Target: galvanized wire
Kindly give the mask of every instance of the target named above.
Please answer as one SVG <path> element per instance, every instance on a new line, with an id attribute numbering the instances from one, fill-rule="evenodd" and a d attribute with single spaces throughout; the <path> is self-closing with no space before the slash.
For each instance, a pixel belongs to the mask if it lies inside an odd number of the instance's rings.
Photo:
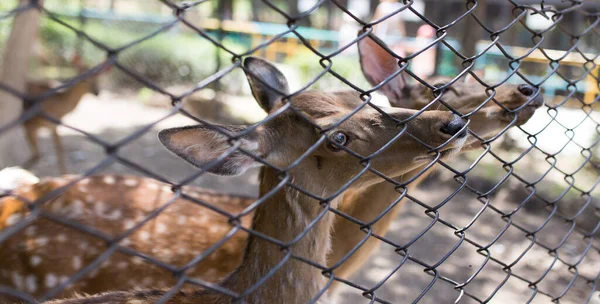
<path id="1" fill-rule="evenodd" d="M 579 277 L 588 287 L 579 298 L 589 302 L 597 288 L 600 269 L 591 277 L 579 274 L 578 266 L 588 253 L 600 251 L 595 235 L 600 225 L 593 193 L 598 181 L 589 190 L 575 186 L 575 176 L 585 165 L 599 167 L 594 160 L 598 140 L 591 146 L 583 146 L 572 140 L 568 140 L 579 147 L 585 160 L 578 168 L 560 168 L 556 163 L 556 157 L 564 148 L 555 153 L 545 151 L 536 145 L 538 135 L 553 122 L 563 127 L 568 134 L 574 134 L 576 127 L 563 126 L 556 118 L 557 112 L 571 98 L 577 99 L 588 120 L 600 126 L 590 115 L 600 96 L 587 104 L 573 93 L 557 104 L 546 104 L 545 108 L 551 121 L 535 134 L 519 127 L 532 145 L 513 160 L 507 160 L 491 146 L 509 127 L 491 139 L 481 139 L 482 148 L 477 160 L 463 171 L 442 160 L 438 148 L 430 147 L 436 156 L 426 171 L 435 163 L 441 164 L 441 169 L 451 173 L 456 182 L 455 191 L 440 203 L 422 201 L 406 189 L 413 180 L 399 182 L 383 175 L 369 164 L 379 151 L 364 157 L 342 147 L 365 168 L 331 197 L 321 197 L 293 184 L 288 172 L 316 148 L 327 140 L 324 130 L 315 125 L 321 136 L 309 151 L 286 168 L 278 168 L 244 150 L 237 139 L 288 110 L 303 115 L 289 103 L 265 119 L 234 136 L 224 132 L 231 140 L 232 146 L 221 157 L 194 174 L 180 181 L 174 181 L 161 174 L 119 155 L 120 150 L 148 132 L 162 120 L 180 113 L 214 129 L 212 124 L 183 110 L 184 98 L 219 81 L 234 70 L 242 69 L 242 58 L 259 52 L 286 35 L 292 35 L 316 56 L 323 71 L 296 92 L 284 97 L 287 101 L 327 75 L 337 78 L 349 88 L 360 93 L 364 103 L 330 128 L 336 127 L 364 107 L 378 107 L 372 103 L 371 94 L 400 74 L 435 91 L 437 97 L 414 116 L 419 115 L 436 101 L 444 102 L 441 97 L 448 87 L 469 73 L 480 83 L 485 85 L 490 96 L 486 102 L 494 102 L 495 89 L 514 76 L 537 88 L 544 88 L 548 79 L 554 75 L 565 81 L 565 91 L 570 92 L 588 77 L 593 77 L 598 85 L 598 76 L 592 73 L 597 67 L 599 52 L 591 57 L 580 48 L 583 38 L 598 42 L 600 37 L 600 13 L 585 9 L 584 1 L 563 1 L 559 9 L 548 6 L 543 0 L 535 7 L 528 1 L 507 1 L 502 4 L 511 7 L 514 19 L 505 21 L 505 26 L 495 30 L 486 25 L 484 18 L 476 14 L 477 0 L 465 0 L 465 11 L 449 24 L 441 24 L 420 14 L 413 6 L 414 1 L 405 1 L 402 7 L 377 20 L 367 21 L 350 12 L 345 1 L 332 0 L 333 8 L 352 18 L 362 29 L 355 39 L 329 53 L 315 48 L 299 30 L 298 22 L 314 13 L 328 1 L 320 0 L 311 8 L 297 16 L 292 16 L 277 5 L 276 1 L 262 0 L 267 10 L 287 20 L 286 29 L 245 52 L 238 53 L 226 47 L 220 34 L 216 37 L 186 18 L 186 12 L 209 1 L 184 2 L 161 0 L 162 4 L 171 9 L 173 19 L 139 38 L 117 48 L 106 45 L 61 18 L 59 13 L 48 10 L 35 0 L 3 13 L 0 18 L 6 19 L 28 10 L 39 10 L 43 16 L 63 25 L 83 40 L 103 51 L 106 60 L 86 72 L 69 79 L 62 85 L 37 96 L 30 96 L 0 82 L 0 89 L 32 104 L 19 117 L 0 127 L 0 135 L 37 115 L 77 132 L 104 149 L 105 158 L 76 179 L 34 201 L 27 201 L 30 211 L 26 218 L 0 232 L 0 244 L 15 235 L 37 219 L 44 218 L 92 236 L 106 242 L 106 250 L 90 263 L 37 299 L 13 286 L 0 286 L 0 294 L 8 294 L 30 304 L 51 299 L 95 269 L 116 252 L 139 257 L 146 262 L 171 272 L 178 282 L 160 301 L 165 302 L 186 283 L 241 298 L 253 290 L 247 290 L 238 294 L 212 283 L 187 276 L 186 271 L 199 263 L 240 230 L 275 244 L 286 253 L 284 258 L 264 277 L 255 284 L 256 289 L 290 259 L 294 259 L 321 270 L 329 281 L 320 294 L 314 295 L 314 303 L 334 280 L 358 291 L 370 302 L 387 303 L 419 302 L 425 295 L 434 292 L 434 284 L 447 284 L 457 291 L 458 297 L 447 301 L 457 303 L 467 299 L 480 303 L 490 302 L 510 278 L 515 279 L 531 290 L 530 303 L 538 295 L 543 295 L 546 301 L 560 303 Z M 42 111 L 41 104 L 56 93 L 90 77 L 109 65 L 128 75 L 144 86 L 169 98 L 173 107 L 168 115 L 137 130 L 114 144 L 77 127 L 68 125 Z M 111 236 L 99 230 L 62 217 L 39 207 L 49 201 L 62 195 L 78 182 L 101 171 L 114 163 L 118 163 L 151 178 L 172 185 L 174 196 L 142 221 L 118 236 Z M 183 198 L 227 217 L 232 228 L 223 239 L 181 268 L 118 243 L 157 216 L 179 198 Z M 214 74 L 182 93 L 174 94 L 119 61 L 119 54 L 178 26 L 197 32 L 197 39 L 208 41 L 231 59 L 231 64 L 219 63 Z M 398 56 L 400 70 L 375 87 L 366 89 L 354 84 L 332 69 L 336 56 L 372 33 L 374 26 L 401 12 L 410 12 L 435 29 L 436 37 L 425 48 L 405 57 Z M 299 241 L 328 212 L 355 224 L 357 233 L 365 236 L 344 258 L 354 253 L 370 238 L 375 238 L 390 248 L 402 259 L 388 274 L 375 285 L 363 286 L 353 279 L 343 279 L 335 276 L 335 271 L 346 259 L 330 267 L 320 265 L 294 254 L 290 247 Z M 280 173 L 281 182 L 270 192 L 258 199 L 241 214 L 233 214 L 182 192 L 181 188 L 205 173 L 210 167 L 237 150 L 241 151 Z M 241 225 L 241 217 L 250 213 L 277 191 L 285 187 L 291 187 L 319 201 L 323 209 L 302 234 L 289 243 L 274 239 Z M 370 222 L 363 222 L 330 206 L 331 199 L 348 189 L 355 179 L 366 173 L 373 173 L 395 186 L 399 196 L 384 212 Z M 422 231 L 406 242 L 398 242 L 388 237 L 374 233 L 372 226 L 391 210 L 401 199 L 420 206 L 431 220 Z M 408 63 L 429 48 L 447 48 L 460 60 L 462 69 L 446 86 L 438 87 L 408 70 Z M 408 262 L 416 263 L 432 280 L 422 290 L 415 290 L 416 297 L 410 300 L 385 298 L 377 294 L 379 290 L 390 285 L 389 278 L 402 272 Z M 455 236 L 453 247 L 434 263 L 426 262 L 411 252 L 411 247 L 435 226 L 447 228 Z M 447 35 L 457 24 L 471 17 L 485 33 L 490 42 L 480 52 L 470 56 L 463 54 Z M 484 258 L 467 281 L 458 281 L 438 269 L 465 243 Z M 461 191 L 470 191 L 481 204 L 480 209 L 465 227 L 445 216 L 442 208 Z M 508 74 L 491 86 L 473 72 L 474 64 L 495 46 L 507 60 Z M 538 280 L 530 280 L 512 270 L 535 245 L 548 251 L 547 259 L 552 263 Z M 530 244 L 512 261 L 498 259 L 489 249 L 511 228 L 519 230 Z M 510 179 L 518 181 L 529 194 L 517 207 L 507 212 L 491 204 L 491 197 Z M 471 228 L 484 212 L 492 212 L 506 224 L 489 243 L 480 243 L 470 236 Z M 483 157 L 493 158 L 498 163 L 493 174 L 500 179 L 486 192 L 473 186 L 469 174 Z M 531 181 L 515 172 L 514 165 L 532 152 L 542 153 L 550 167 L 538 180 Z M 534 198 L 543 202 L 549 215 L 538 228 L 531 230 L 512 220 Z M 496 265 L 502 269 L 497 275 L 502 279 L 486 297 L 481 297 L 468 288 L 487 265 Z M 507 31 L 521 25 L 531 36 L 532 47 L 518 58 L 500 39 Z M 538 81 L 531 80 L 519 70 L 525 58 L 538 49 L 546 59 L 550 70 Z M 563 221 L 571 225 L 557 248 L 538 241 L 537 235 L 551 219 Z M 566 266 L 573 276 L 560 293 L 539 286 L 556 263 Z M 536 187 L 551 172 L 563 175 L 569 187 L 554 200 L 541 195 Z M 559 59 L 549 54 L 543 46 L 546 34 L 558 31 L 572 38 L 568 49 Z M 578 261 L 572 264 L 557 252 L 572 234 L 588 244 Z M 584 71 L 580 77 L 572 79 L 560 72 L 561 62 L 571 54 L 578 54 L 585 62 L 580 65 Z M 570 216 L 558 210 L 568 190 L 576 193 L 587 202 L 576 214 Z M 565 14 L 581 14 L 590 23 L 582 32 L 574 33 L 562 25 Z M 554 22 L 547 30 L 537 31 L 529 28 L 523 19 L 529 14 L 540 14 Z M 577 219 L 586 212 L 596 212 L 593 230 L 582 228 Z M 401 127 L 415 116 L 403 121 L 396 121 Z M 405 134 L 402 128 L 396 139 Z M 15 195 L 9 191 L 2 196 Z M 482 105 L 465 118 L 479 110 Z"/>

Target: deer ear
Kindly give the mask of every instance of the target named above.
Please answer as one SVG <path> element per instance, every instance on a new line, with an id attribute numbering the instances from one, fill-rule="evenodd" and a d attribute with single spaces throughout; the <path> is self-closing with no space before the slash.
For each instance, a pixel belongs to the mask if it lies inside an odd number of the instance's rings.
<path id="1" fill-rule="evenodd" d="M 281 102 L 282 97 L 289 94 L 289 88 L 287 80 L 284 76 L 275 66 L 264 60 L 254 57 L 247 57 L 244 61 L 244 69 L 254 97 L 262 108 L 267 112 L 271 111 L 277 103 Z"/>
<path id="2" fill-rule="evenodd" d="M 216 130 L 201 126 L 189 126 L 178 128 L 166 129 L 159 132 L 158 137 L 161 143 L 170 151 L 195 166 L 206 170 L 209 172 L 220 175 L 238 175 L 243 173 L 249 168 L 261 165 L 251 157 L 238 150 L 234 151 L 226 156 L 225 152 L 233 146 L 229 142 L 229 137 L 224 133 L 230 133 L 234 134 L 244 129 L 242 126 L 218 127 L 222 130 Z M 253 154 L 257 155 L 258 143 L 257 137 L 251 134 L 238 139 L 242 143 L 241 147 Z M 218 160 L 223 156 L 223 160 Z"/>
<path id="3" fill-rule="evenodd" d="M 374 35 L 370 34 L 358 42 L 358 46 L 361 68 L 365 77 L 371 85 L 376 86 L 393 74 L 399 69 L 398 60 L 384 48 L 385 44 Z M 406 97 L 405 92 L 407 88 L 403 75 L 399 73 L 396 77 L 380 88 L 380 92 L 384 94 L 389 100 L 392 105 L 400 103 L 402 99 Z"/>

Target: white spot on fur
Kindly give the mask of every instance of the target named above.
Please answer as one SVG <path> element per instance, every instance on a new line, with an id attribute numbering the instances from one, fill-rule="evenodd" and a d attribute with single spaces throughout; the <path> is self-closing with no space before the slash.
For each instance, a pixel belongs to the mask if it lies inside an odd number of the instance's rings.
<path id="1" fill-rule="evenodd" d="M 146 186 L 147 188 L 155 190 L 159 188 L 159 185 L 157 183 L 153 182 L 150 182 L 146 184 Z"/>
<path id="2" fill-rule="evenodd" d="M 131 262 L 136 265 L 140 265 L 144 263 L 144 260 L 142 258 L 135 256 L 131 258 Z"/>
<path id="3" fill-rule="evenodd" d="M 140 240 L 144 241 L 148 241 L 150 237 L 150 234 L 146 231 L 141 231 L 139 234 L 139 236 Z"/>
<path id="4" fill-rule="evenodd" d="M 129 229 L 133 228 L 135 226 L 135 222 L 132 220 L 129 219 L 125 220 L 123 225 L 124 229 L 128 230 Z"/>
<path id="5" fill-rule="evenodd" d="M 11 273 L 11 279 L 13 283 L 17 289 L 23 289 L 24 282 L 23 277 L 23 276 L 16 271 Z"/>
<path id="6" fill-rule="evenodd" d="M 158 223 L 156 226 L 156 231 L 159 233 L 165 233 L 167 231 L 167 227 L 166 225 L 162 223 Z"/>
<path id="7" fill-rule="evenodd" d="M 211 225 L 209 229 L 210 233 L 215 233 L 213 234 L 219 233 L 223 233 L 228 229 L 224 227 L 219 225 Z"/>
<path id="8" fill-rule="evenodd" d="M 185 247 L 180 247 L 177 249 L 177 253 L 180 254 L 185 254 L 187 250 Z"/>
<path id="9" fill-rule="evenodd" d="M 44 283 L 47 288 L 51 288 L 55 287 L 58 283 L 58 278 L 52 273 L 50 273 L 45 276 L 45 280 Z"/>
<path id="10" fill-rule="evenodd" d="M 28 275 L 25 280 L 25 285 L 27 292 L 31 293 L 35 293 L 37 290 L 37 279 L 35 275 L 31 274 L 32 275 Z"/>
<path id="11" fill-rule="evenodd" d="M 98 275 L 99 271 L 97 268 L 95 269 L 91 272 L 90 271 L 89 276 L 90 278 L 94 278 Z"/>
<path id="12" fill-rule="evenodd" d="M 72 264 L 75 271 L 79 270 L 82 266 L 82 258 L 79 256 L 74 256 L 73 259 Z"/>
<path id="13" fill-rule="evenodd" d="M 81 250 L 87 250 L 89 246 L 89 244 L 85 241 L 83 241 L 78 244 L 78 248 Z"/>
<path id="14" fill-rule="evenodd" d="M 120 269 L 126 269 L 128 266 L 130 264 L 124 261 L 120 261 L 117 265 L 117 268 Z"/>
<path id="15" fill-rule="evenodd" d="M 90 180 L 89 178 L 86 178 L 78 182 L 79 185 L 85 185 L 89 184 Z"/>
<path id="16" fill-rule="evenodd" d="M 31 266 L 35 266 L 34 267 L 39 265 L 42 261 L 42 260 L 39 256 L 35 255 L 33 255 L 32 257 L 31 255 L 30 262 Z"/>
<path id="17" fill-rule="evenodd" d="M 87 185 L 79 184 L 78 185 L 78 190 L 83 193 L 88 193 L 89 191 L 87 187 L 85 186 Z"/>
<path id="18" fill-rule="evenodd" d="M 37 230 L 36 226 L 28 226 L 25 230 L 25 235 L 30 237 L 36 234 L 36 230 Z"/>
<path id="19" fill-rule="evenodd" d="M 168 249 L 163 249 L 161 252 L 162 257 L 165 259 L 170 259 L 172 256 L 172 251 Z"/>
<path id="20" fill-rule="evenodd" d="M 48 238 L 46 237 L 40 237 L 34 240 L 35 243 L 40 246 L 44 246 L 48 244 L 49 242 Z"/>
<path id="21" fill-rule="evenodd" d="M 118 243 L 123 246 L 127 246 L 131 244 L 131 240 L 129 238 L 125 238 L 120 242 Z"/>
<path id="22" fill-rule="evenodd" d="M 169 186 L 164 186 L 163 185 L 162 190 L 166 192 L 171 192 L 171 187 Z"/>
<path id="23" fill-rule="evenodd" d="M 68 216 L 72 218 L 77 218 L 82 216 L 84 211 L 84 203 L 80 200 L 76 199 L 72 201 L 70 205 Z"/>
<path id="24" fill-rule="evenodd" d="M 22 215 L 20 213 L 16 213 L 11 215 L 6 219 L 6 224 L 7 226 L 11 226 L 17 223 L 22 219 Z"/>
<path id="25" fill-rule="evenodd" d="M 51 204 L 51 210 L 54 212 L 59 212 L 64 209 L 64 200 L 61 198 L 54 200 Z"/>
<path id="26" fill-rule="evenodd" d="M 103 217 L 108 220 L 115 221 L 120 219 L 122 215 L 122 214 L 121 210 L 117 209 L 116 209 L 111 212 L 112 213 L 106 214 Z"/>
<path id="27" fill-rule="evenodd" d="M 127 178 L 129 179 L 125 179 L 123 183 L 127 186 L 132 187 L 134 187 L 138 185 L 138 181 L 136 179 L 132 178 Z"/>
<path id="28" fill-rule="evenodd" d="M 67 237 L 66 234 L 62 233 L 61 233 L 56 236 L 56 238 L 57 242 L 64 243 L 67 241 Z"/>
<path id="29" fill-rule="evenodd" d="M 187 217 L 182 215 L 180 215 L 177 220 L 177 224 L 182 225 L 184 225 L 187 221 Z"/>
<path id="30" fill-rule="evenodd" d="M 101 201 L 97 201 L 94 205 L 95 214 L 98 216 L 103 217 L 107 206 Z"/>
<path id="31" fill-rule="evenodd" d="M 115 184 L 115 178 L 112 176 L 106 176 L 103 178 L 103 182 L 107 184 L 111 185 Z"/>

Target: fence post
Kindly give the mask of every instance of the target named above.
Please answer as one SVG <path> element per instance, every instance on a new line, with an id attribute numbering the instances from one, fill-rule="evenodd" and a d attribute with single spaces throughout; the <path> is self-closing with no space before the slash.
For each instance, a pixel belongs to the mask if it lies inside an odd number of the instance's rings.
<path id="1" fill-rule="evenodd" d="M 28 75 L 28 69 L 35 40 L 39 34 L 40 15 L 40 11 L 33 7 L 17 13 L 14 18 L 11 32 L 7 40 L 0 77 L 0 82 L 13 88 L 20 92 L 24 91 Z M 0 138 L 0 168 L 20 164 L 24 161 L 27 154 L 23 152 L 28 150 L 25 146 L 24 133 L 20 125 L 4 132 Z M 4 126 L 18 118 L 22 111 L 22 102 L 20 98 L 0 89 L 0 126 Z M 26 6 L 30 0 L 19 0 L 20 6 Z M 42 5 L 43 0 L 32 1 L 30 2 Z"/>
<path id="2" fill-rule="evenodd" d="M 482 39 L 482 34 L 483 30 L 472 16 L 467 16 L 467 17 L 463 26 L 463 33 L 461 41 L 462 46 L 461 53 L 465 56 L 469 57 L 474 56 L 477 52 L 476 45 L 479 40 Z M 478 0 L 474 2 L 478 5 L 472 13 L 477 15 L 481 20 L 485 20 L 487 11 L 487 0 Z M 460 67 L 460 61 L 459 63 L 459 69 Z"/>

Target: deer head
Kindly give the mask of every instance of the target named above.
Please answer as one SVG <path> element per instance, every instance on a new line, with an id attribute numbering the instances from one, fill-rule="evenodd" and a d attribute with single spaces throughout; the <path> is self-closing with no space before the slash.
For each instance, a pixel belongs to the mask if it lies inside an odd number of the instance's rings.
<path id="1" fill-rule="evenodd" d="M 495 88 L 496 93 L 491 101 L 486 91 L 486 87 L 470 74 L 462 81 L 457 81 L 451 84 L 451 78 L 436 76 L 424 79 L 432 88 L 419 83 L 409 84 L 403 72 L 382 85 L 379 91 L 388 98 L 392 106 L 416 109 L 423 109 L 437 97 L 435 89 L 446 88 L 440 99 L 452 108 L 466 114 L 482 106 L 479 112 L 486 114 L 488 118 L 505 122 L 507 124 L 512 122 L 516 115 L 516 126 L 524 123 L 534 114 L 535 110 L 543 105 L 543 98 L 540 91 L 536 88 L 527 84 L 516 85 L 504 84 Z M 398 63 L 401 58 L 390 51 L 384 43 L 373 34 L 369 34 L 358 42 L 361 67 L 364 75 L 371 85 L 378 86 L 400 69 Z M 446 108 L 438 102 L 428 107 L 430 109 Z"/>
<path id="2" fill-rule="evenodd" d="M 368 105 L 351 114 L 364 103 L 358 93 L 349 91 L 329 93 L 310 91 L 302 92 L 286 98 L 291 94 L 286 79 L 276 67 L 261 59 L 250 57 L 245 60 L 244 65 L 253 95 L 262 108 L 272 115 L 265 123 L 254 127 L 252 132 L 245 132 L 245 127 L 215 126 L 192 126 L 165 130 L 159 133 L 159 139 L 168 149 L 192 164 L 216 174 L 229 175 L 240 174 L 249 168 L 262 165 L 258 158 L 273 166 L 285 168 L 297 160 L 304 158 L 294 170 L 301 172 L 311 172 L 312 180 L 320 185 L 329 184 L 328 180 L 333 176 L 344 177 L 339 180 L 347 181 L 364 168 L 359 159 L 377 155 L 370 159 L 370 165 L 382 173 L 397 176 L 413 166 L 413 160 L 428 153 L 431 148 L 437 148 L 455 138 L 464 138 L 464 122 L 457 116 L 447 111 L 428 111 L 408 119 L 417 114 L 416 110 L 393 108 L 376 109 Z M 460 148 L 460 143 L 449 143 L 439 149 L 443 151 Z M 226 154 L 233 142 L 245 151 L 236 150 Z M 369 182 L 365 174 L 359 182 Z M 313 149 L 308 156 L 302 157 L 309 149 Z M 431 147 L 424 145 L 413 138 L 419 139 Z"/>

